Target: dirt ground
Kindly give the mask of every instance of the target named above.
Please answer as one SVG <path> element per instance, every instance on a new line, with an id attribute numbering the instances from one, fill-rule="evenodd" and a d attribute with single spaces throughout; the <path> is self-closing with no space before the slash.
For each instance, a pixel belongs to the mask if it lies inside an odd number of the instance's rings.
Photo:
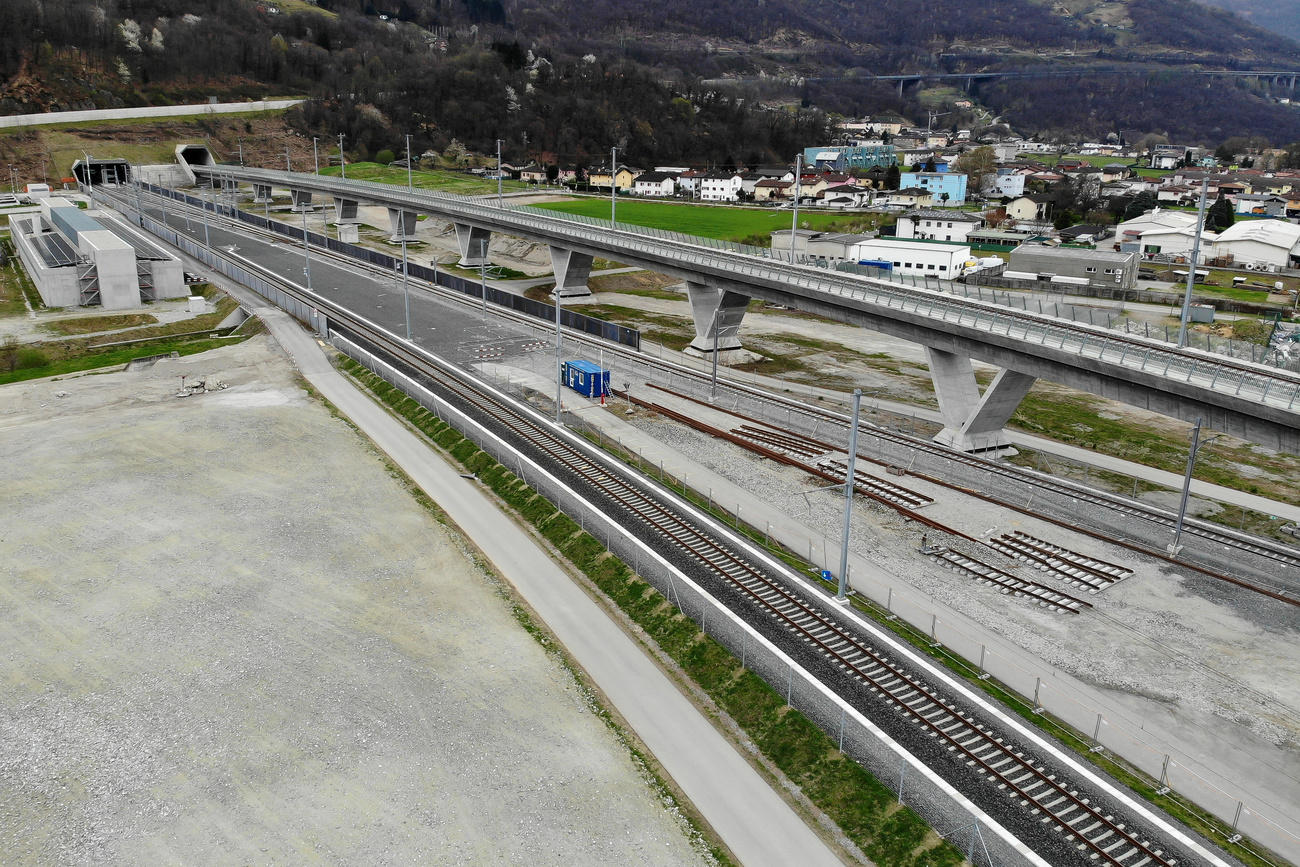
<path id="1" fill-rule="evenodd" d="M 0 486 L 5 511 L 0 542 L 0 849 L 7 863 L 268 863 L 283 862 L 386 863 L 681 864 L 701 861 L 686 832 L 567 670 L 519 625 L 502 590 L 470 560 L 459 538 L 414 501 L 372 448 L 300 387 L 285 356 L 264 335 L 232 348 L 160 363 L 146 371 L 14 384 L 0 389 Z M 180 373 L 223 380 L 230 388 L 181 399 L 174 397 Z"/>

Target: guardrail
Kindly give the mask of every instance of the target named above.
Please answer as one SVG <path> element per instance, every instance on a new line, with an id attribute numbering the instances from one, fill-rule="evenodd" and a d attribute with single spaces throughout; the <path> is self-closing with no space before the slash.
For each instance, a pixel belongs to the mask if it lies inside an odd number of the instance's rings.
<path id="1" fill-rule="evenodd" d="M 574 219 L 526 206 L 488 205 L 448 193 L 406 189 L 370 182 L 262 170 L 218 166 L 199 169 L 211 177 L 281 184 L 433 214 L 562 243 L 568 241 L 618 255 L 632 253 L 642 260 L 696 269 L 703 275 L 718 275 L 801 294 L 829 304 L 844 299 L 930 320 L 938 330 L 951 333 L 953 326 L 1042 347 L 1047 358 L 1070 355 L 1109 367 L 1111 375 L 1128 377 L 1133 371 L 1294 412 L 1300 400 L 1300 375 L 1246 362 L 1229 362 L 1214 355 L 1135 335 L 1119 335 L 1102 328 L 1023 311 L 1014 313 L 992 303 L 946 295 L 940 291 L 842 275 L 774 260 L 767 249 L 759 255 L 736 244 L 691 236 L 684 242 L 678 233 L 633 227 L 587 217 Z"/>
<path id="2" fill-rule="evenodd" d="M 163 187 L 142 183 L 142 189 L 273 232 L 299 242 L 304 238 L 302 228 L 262 217 Z M 640 350 L 641 335 L 638 330 L 576 312 L 561 305 L 561 322 L 564 327 Z M 384 268 L 391 273 L 401 274 L 401 259 L 384 253 L 341 241 L 319 233 L 307 231 L 309 244 Z M 483 288 L 481 284 L 447 272 L 407 261 L 407 275 L 476 298 L 483 298 Z M 493 287 L 486 286 L 487 301 L 545 321 L 554 322 L 556 309 L 553 305 Z"/>

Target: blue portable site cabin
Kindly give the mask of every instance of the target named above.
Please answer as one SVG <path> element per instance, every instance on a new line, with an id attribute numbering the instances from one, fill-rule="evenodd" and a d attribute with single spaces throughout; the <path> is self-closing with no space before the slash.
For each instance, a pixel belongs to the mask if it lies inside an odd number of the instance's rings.
<path id="1" fill-rule="evenodd" d="M 570 388 L 590 398 L 598 398 L 609 393 L 609 372 L 590 362 L 582 360 L 565 361 L 562 366 L 561 374 L 564 384 Z"/>
<path id="2" fill-rule="evenodd" d="M 885 260 L 869 260 L 865 259 L 858 262 L 860 266 L 876 268 L 885 271 L 892 271 L 894 262 Z"/>

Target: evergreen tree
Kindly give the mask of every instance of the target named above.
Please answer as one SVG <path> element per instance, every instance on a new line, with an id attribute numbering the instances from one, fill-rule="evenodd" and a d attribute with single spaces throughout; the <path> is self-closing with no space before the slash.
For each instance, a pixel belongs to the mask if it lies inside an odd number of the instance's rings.
<path id="1" fill-rule="evenodd" d="M 891 165 L 886 169 L 884 183 L 884 188 L 888 190 L 896 190 L 899 188 L 901 172 L 897 165 Z"/>
<path id="2" fill-rule="evenodd" d="M 1208 229 L 1219 232 L 1231 226 L 1235 221 L 1234 208 L 1224 193 L 1220 193 L 1215 201 L 1207 211 L 1206 224 Z"/>

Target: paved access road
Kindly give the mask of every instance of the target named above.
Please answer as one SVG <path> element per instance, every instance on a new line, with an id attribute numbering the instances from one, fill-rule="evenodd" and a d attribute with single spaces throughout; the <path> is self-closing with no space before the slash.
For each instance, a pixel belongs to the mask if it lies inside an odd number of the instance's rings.
<path id="1" fill-rule="evenodd" d="M 345 380 L 330 364 L 317 341 L 286 314 L 246 291 L 234 290 L 245 304 L 257 310 L 311 384 L 353 422 L 429 494 L 533 608 L 637 734 L 738 859 L 745 865 L 837 865 L 843 862 L 645 654 L 526 532 L 507 519 L 479 486 L 463 478 L 409 430 Z M 393 294 L 352 273 L 332 266 L 319 269 L 344 285 L 332 291 L 366 303 L 393 327 L 402 320 L 393 311 Z M 474 331 L 484 326 L 473 317 L 432 300 L 416 305 L 412 295 L 414 318 L 427 329 Z M 301 271 L 301 261 L 279 244 L 257 256 L 288 276 Z M 239 237 L 236 241 L 251 254 L 254 242 Z M 215 277 L 214 282 L 229 287 L 229 282 Z"/>

